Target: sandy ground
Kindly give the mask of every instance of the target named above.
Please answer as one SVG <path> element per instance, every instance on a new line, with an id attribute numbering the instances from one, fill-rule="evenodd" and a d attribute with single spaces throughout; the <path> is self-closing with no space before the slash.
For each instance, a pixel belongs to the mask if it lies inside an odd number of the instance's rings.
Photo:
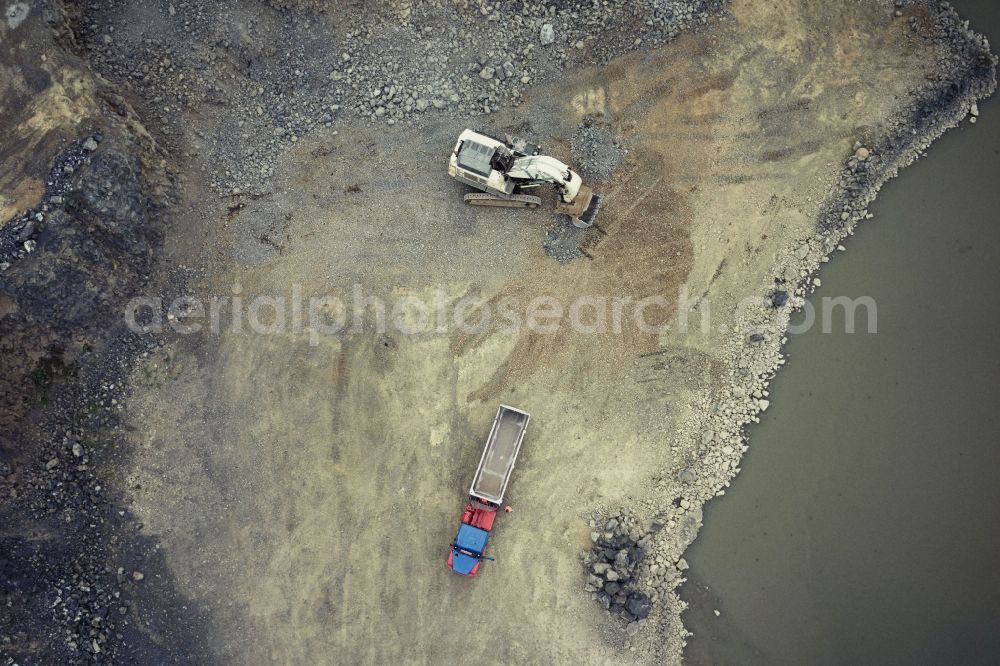
<path id="1" fill-rule="evenodd" d="M 933 67 L 932 45 L 892 14 L 892 3 L 733 2 L 731 15 L 654 52 L 625 57 L 604 68 L 578 72 L 557 86 L 529 89 L 523 107 L 490 117 L 490 128 L 520 128 L 569 161 L 568 138 L 585 115 L 595 116 L 621 136 L 631 151 L 611 182 L 600 186 L 606 195 L 598 230 L 589 231 L 588 258 L 561 266 L 541 248 L 550 214 L 467 209 L 444 171 L 444 160 L 463 122 L 440 121 L 415 127 L 345 126 L 307 136 L 282 158 L 272 193 L 232 210 L 189 180 L 184 208 L 192 235 L 175 241 L 175 251 L 202 244 L 214 263 L 198 295 L 267 294 L 347 294 L 356 282 L 369 294 L 395 298 L 444 290 L 450 298 L 552 295 L 567 303 L 581 294 L 637 299 L 656 294 L 676 302 L 679 287 L 711 301 L 712 327 L 647 334 L 627 325 L 621 334 L 588 335 L 563 328 L 555 335 L 487 331 L 479 335 L 351 333 L 324 337 L 313 347 L 306 331 L 263 335 L 247 331 L 173 338 L 136 373 L 128 414 L 140 450 L 129 483 L 132 507 L 159 544 L 184 593 L 212 611 L 211 636 L 218 655 L 243 663 L 507 661 L 601 663 L 636 658 L 680 659 L 680 602 L 672 590 L 680 575 L 645 582 L 659 599 L 652 623 L 631 639 L 583 592 L 580 553 L 589 548 L 592 510 L 629 505 L 642 519 L 664 511 L 673 518 L 653 550 L 671 571 L 681 548 L 699 522 L 697 506 L 686 512 L 673 503 L 685 493 L 676 477 L 701 446 L 699 431 L 725 381 L 723 345 L 738 301 L 767 292 L 774 258 L 813 235 L 818 204 L 854 147 L 882 125 Z M 452 575 L 443 566 L 467 487 L 498 402 L 526 409 L 533 417 L 508 497 L 515 511 L 499 520 L 488 563 L 472 582 Z"/>

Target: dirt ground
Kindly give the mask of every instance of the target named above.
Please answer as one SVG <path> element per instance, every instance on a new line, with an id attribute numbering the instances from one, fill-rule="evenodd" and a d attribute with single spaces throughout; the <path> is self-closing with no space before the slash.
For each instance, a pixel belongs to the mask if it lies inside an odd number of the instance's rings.
<path id="1" fill-rule="evenodd" d="M 210 637 L 218 656 L 244 663 L 350 662 L 587 663 L 680 658 L 680 603 L 670 586 L 659 586 L 652 622 L 631 638 L 585 593 L 580 553 L 589 549 L 592 510 L 630 506 L 643 518 L 671 510 L 683 491 L 676 476 L 695 456 L 698 429 L 723 385 L 726 326 L 741 298 L 767 293 L 774 257 L 814 234 L 817 207 L 847 158 L 922 84 L 934 61 L 932 44 L 893 13 L 892 2 L 735 1 L 730 15 L 659 49 L 575 73 L 556 86 L 527 88 L 523 106 L 488 117 L 491 130 L 518 129 L 570 162 L 569 138 L 586 115 L 613 129 L 630 151 L 611 182 L 597 185 L 606 194 L 599 222 L 585 240 L 589 257 L 563 265 L 546 256 L 542 244 L 551 213 L 467 209 L 443 165 L 454 138 L 469 122 L 441 118 L 410 127 L 350 122 L 304 136 L 277 164 L 273 190 L 263 197 L 216 197 L 195 177 L 188 178 L 180 210 L 188 234 L 170 240 L 173 261 L 211 266 L 196 288 L 198 297 L 269 294 L 349 294 L 353 283 L 386 299 L 444 291 L 449 299 L 552 296 L 566 303 L 581 295 L 639 299 L 657 294 L 676 304 L 680 287 L 711 302 L 712 327 L 645 333 L 627 323 L 621 333 L 586 334 L 563 327 L 554 335 L 489 330 L 477 335 L 346 332 L 311 343 L 306 329 L 265 335 L 248 331 L 173 337 L 137 371 L 127 412 L 139 449 L 128 483 L 131 506 L 158 543 L 183 592 L 211 612 Z M 524 408 L 533 418 L 508 496 L 514 512 L 499 519 L 488 561 L 475 581 L 448 573 L 443 562 L 483 443 L 498 403 Z M 658 538 L 663 554 L 672 536 L 668 528 Z"/>

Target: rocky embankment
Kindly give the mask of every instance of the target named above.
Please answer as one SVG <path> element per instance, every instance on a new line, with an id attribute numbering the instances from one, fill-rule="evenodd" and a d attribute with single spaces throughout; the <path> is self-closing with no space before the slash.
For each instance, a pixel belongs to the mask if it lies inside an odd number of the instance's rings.
<path id="1" fill-rule="evenodd" d="M 0 27 L 3 43 L 13 45 L 0 55 L 0 88 L 5 111 L 0 120 L 4 136 L 0 177 L 5 206 L 19 211 L 0 226 L 0 524 L 5 525 L 0 538 L 0 651 L 4 663 L 106 663 L 146 655 L 158 661 L 177 650 L 157 642 L 172 635 L 172 623 L 192 616 L 181 610 L 156 549 L 122 505 L 114 477 L 129 455 L 118 420 L 127 375 L 146 345 L 123 330 L 122 304 L 149 284 L 156 269 L 169 189 L 161 152 L 126 103 L 71 52 L 73 40 L 60 6 L 15 4 Z"/>

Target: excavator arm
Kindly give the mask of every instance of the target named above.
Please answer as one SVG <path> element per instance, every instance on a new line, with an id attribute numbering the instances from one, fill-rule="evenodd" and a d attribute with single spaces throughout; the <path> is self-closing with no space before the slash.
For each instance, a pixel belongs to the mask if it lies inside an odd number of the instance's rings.
<path id="1" fill-rule="evenodd" d="M 520 180 L 545 182 L 554 184 L 560 191 L 562 202 L 569 204 L 574 202 L 582 186 L 582 180 L 579 175 L 572 171 L 569 166 L 550 156 L 537 155 L 533 156 L 520 157 L 514 160 L 513 166 L 506 172 L 508 177 Z"/>
<path id="2" fill-rule="evenodd" d="M 550 156 L 542 155 L 517 157 L 506 175 L 517 182 L 523 187 L 538 183 L 552 183 L 560 191 L 561 203 L 556 210 L 569 216 L 575 226 L 585 228 L 592 225 L 596 217 L 601 200 L 590 188 L 583 185 L 581 177 L 564 163 Z"/>

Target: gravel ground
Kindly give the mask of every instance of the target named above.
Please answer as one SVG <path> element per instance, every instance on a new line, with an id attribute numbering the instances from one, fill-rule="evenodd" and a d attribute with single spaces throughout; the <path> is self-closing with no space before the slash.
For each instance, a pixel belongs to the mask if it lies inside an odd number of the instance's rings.
<path id="1" fill-rule="evenodd" d="M 625 158 L 627 151 L 620 140 L 609 128 L 597 126 L 590 122 L 583 123 L 572 137 L 571 144 L 574 164 L 586 182 L 597 181 L 604 183 L 610 181 L 615 171 Z"/>
<path id="2" fill-rule="evenodd" d="M 717 2 L 494 4 L 395 3 L 331 8 L 324 3 L 107 3 L 45 7 L 66 47 L 76 50 L 125 97 L 106 90 L 96 102 L 110 125 L 74 128 L 78 135 L 44 158 L 52 168 L 38 204 L 0 227 L 0 313 L 3 329 L 4 424 L 0 515 L 10 528 L 1 542 L 4 604 L 0 612 L 0 650 L 8 663 L 144 661 L 150 663 L 206 661 L 201 649 L 207 614 L 178 593 L 157 546 L 124 508 L 117 473 L 131 455 L 116 413 L 126 397 L 125 381 L 154 349 L 108 325 L 125 296 L 141 290 L 152 271 L 163 223 L 171 214 L 162 173 L 148 166 L 162 157 L 140 139 L 143 127 L 130 122 L 131 104 L 174 162 L 207 165 L 203 178 L 217 193 L 267 193 L 278 156 L 318 129 L 333 133 L 347 117 L 377 126 L 489 115 L 522 103 L 525 87 L 557 79 L 565 72 L 668 41 L 723 9 Z M 775 262 L 758 307 L 748 309 L 726 348 L 725 388 L 717 401 L 676 435 L 694 441 L 693 454 L 676 478 L 659 479 L 660 493 L 596 511 L 589 517 L 593 549 L 582 555 L 581 584 L 634 626 L 665 602 L 669 613 L 658 654 L 676 662 L 684 639 L 675 589 L 684 579 L 683 551 L 698 533 L 703 502 L 725 491 L 748 444 L 745 429 L 769 403 L 767 384 L 780 365 L 788 317 L 817 283 L 816 271 L 862 219 L 881 185 L 920 155 L 933 139 L 966 117 L 995 87 L 995 63 L 988 46 L 943 3 L 897 3 L 901 15 L 917 6 L 930 12 L 906 18 L 912 31 L 936 39 L 938 62 L 924 92 L 888 124 L 862 136 L 822 205 L 814 234 L 791 240 Z M 626 153 L 609 129 L 584 125 L 572 139 L 572 149 L 592 178 L 610 179 Z M 546 234 L 545 249 L 560 262 L 579 258 L 598 229 L 581 231 L 558 223 Z M 635 582 L 627 592 L 606 586 L 617 569 Z M 74 32 L 61 30 L 63 10 Z M 32 13 L 23 26 L 41 25 Z"/>
<path id="3" fill-rule="evenodd" d="M 334 128 L 344 118 L 362 118 L 387 125 L 435 117 L 480 117 L 520 103 L 523 88 L 585 63 L 601 62 L 629 50 L 657 45 L 721 9 L 721 2 L 556 6 L 504 3 L 492 7 L 438 3 L 374 3 L 364 8 L 316 3 L 114 2 L 95 4 L 56 3 L 7 15 L 7 28 L 46 57 L 17 63 L 15 68 L 41 95 L 55 81 L 49 71 L 90 81 L 87 65 L 113 84 L 89 83 L 97 95 L 78 100 L 94 116 L 53 154 L 6 155 L 12 161 L 49 162 L 39 202 L 0 226 L 0 312 L 2 331 L 3 458 L 0 462 L 1 515 L 11 528 L 3 537 L 4 604 L 0 645 L 5 664 L 28 663 L 39 653 L 49 662 L 70 663 L 204 661 L 204 621 L 196 603 L 179 595 L 156 544 L 123 506 L 120 483 L 112 483 L 133 453 L 121 430 L 119 411 L 128 398 L 127 378 L 157 346 L 119 330 L 123 298 L 145 291 L 178 292 L 184 268 L 153 267 L 170 204 L 171 184 L 160 160 L 208 157 L 208 184 L 219 193 L 265 193 L 277 158 L 313 130 Z M 49 123 L 12 114 L 8 122 Z M 52 40 L 87 63 L 58 50 Z"/>

